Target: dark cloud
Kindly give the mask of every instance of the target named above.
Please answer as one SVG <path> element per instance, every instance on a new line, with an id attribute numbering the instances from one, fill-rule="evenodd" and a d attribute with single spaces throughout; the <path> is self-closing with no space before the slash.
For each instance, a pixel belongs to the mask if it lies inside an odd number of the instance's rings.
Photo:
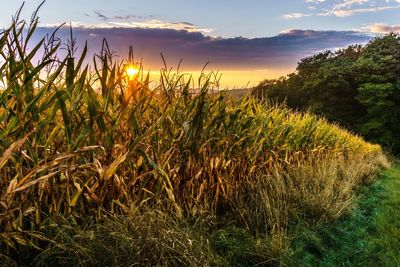
<path id="1" fill-rule="evenodd" d="M 301 30 L 290 30 L 273 37 L 257 38 L 250 39 L 241 37 L 233 38 L 216 38 L 207 36 L 200 32 L 191 32 L 183 30 L 138 28 L 89 28 L 79 27 L 74 29 L 74 34 L 82 47 L 84 42 L 88 39 L 89 54 L 99 52 L 103 38 L 107 39 L 112 50 L 116 51 L 122 58 L 127 56 L 129 45 L 133 45 L 137 59 L 142 57 L 147 68 L 159 68 L 163 64 L 159 53 L 163 53 L 170 64 L 175 66 L 179 60 L 183 58 L 183 67 L 190 69 L 197 69 L 202 67 L 206 62 L 210 61 L 213 68 L 218 69 L 254 69 L 293 68 L 301 58 L 323 50 L 342 47 L 356 43 L 364 43 L 370 40 L 371 36 L 359 32 L 347 31 L 323 31 Z M 62 28 L 58 33 L 59 38 L 66 40 L 69 35 L 69 30 Z M 39 28 L 39 34 L 50 32 L 52 28 Z M 189 28 L 193 24 L 187 23 Z M 93 58 L 89 55 L 88 58 Z"/>
<path id="2" fill-rule="evenodd" d="M 122 14 L 125 12 L 123 11 L 119 11 L 117 12 L 121 14 L 111 16 L 106 14 L 105 12 L 100 10 L 95 10 L 97 11 L 93 11 L 94 17 L 95 17 L 103 21 L 116 20 L 128 21 L 129 20 L 138 19 L 142 20 L 147 19 L 153 19 L 156 17 L 153 15 L 149 15 L 145 16 L 129 14 L 128 15 Z M 89 17 L 93 17 L 87 13 L 86 13 L 84 15 Z M 194 26 L 193 25 L 189 23 L 186 24 Z"/>
<path id="3" fill-rule="evenodd" d="M 146 19 L 147 17 L 132 15 L 116 15 L 118 16 L 114 16 L 111 18 L 118 20 L 124 20 L 139 19 Z"/>
<path id="4" fill-rule="evenodd" d="M 179 22 L 175 24 L 184 24 L 190 26 L 195 26 L 197 25 L 187 22 Z"/>
<path id="5" fill-rule="evenodd" d="M 94 14 L 100 19 L 104 21 L 110 20 L 108 19 L 110 18 L 102 13 L 100 12 L 102 11 L 94 11 Z"/>

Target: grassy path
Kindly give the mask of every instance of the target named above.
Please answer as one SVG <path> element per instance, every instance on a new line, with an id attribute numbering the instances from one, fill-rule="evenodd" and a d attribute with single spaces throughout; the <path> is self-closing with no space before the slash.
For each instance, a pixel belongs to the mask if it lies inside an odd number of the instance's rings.
<path id="1" fill-rule="evenodd" d="M 309 230 L 295 240 L 293 244 L 293 252 L 286 261 L 284 265 L 291 266 L 381 266 L 393 267 L 400 266 L 400 164 L 396 167 L 385 171 L 380 179 L 372 185 L 364 189 L 355 209 L 341 220 L 333 224 L 332 223 L 319 225 L 316 229 Z"/>

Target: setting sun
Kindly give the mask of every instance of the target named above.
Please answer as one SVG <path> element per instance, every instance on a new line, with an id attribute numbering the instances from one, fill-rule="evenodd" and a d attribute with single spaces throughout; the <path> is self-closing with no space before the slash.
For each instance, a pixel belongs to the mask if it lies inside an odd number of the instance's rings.
<path id="1" fill-rule="evenodd" d="M 127 76 L 128 76 L 129 79 L 133 79 L 135 76 L 136 75 L 137 75 L 139 71 L 135 66 L 131 65 L 129 65 L 126 69 L 125 71 Z"/>

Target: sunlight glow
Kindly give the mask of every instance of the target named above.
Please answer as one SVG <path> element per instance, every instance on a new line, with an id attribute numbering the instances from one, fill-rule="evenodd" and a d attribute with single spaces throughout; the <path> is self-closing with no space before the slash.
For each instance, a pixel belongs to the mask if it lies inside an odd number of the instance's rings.
<path id="1" fill-rule="evenodd" d="M 140 72 L 139 71 L 135 66 L 131 65 L 129 65 L 126 69 L 125 71 L 127 76 L 128 76 L 129 79 L 134 79 L 135 75 L 136 75 Z"/>

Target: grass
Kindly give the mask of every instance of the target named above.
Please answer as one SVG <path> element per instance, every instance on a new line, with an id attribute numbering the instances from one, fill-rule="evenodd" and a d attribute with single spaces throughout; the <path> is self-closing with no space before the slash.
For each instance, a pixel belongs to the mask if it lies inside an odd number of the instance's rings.
<path id="1" fill-rule="evenodd" d="M 101 223 L 93 221 L 82 226 L 62 218 L 50 228 L 53 233 L 49 233 L 57 242 L 50 246 L 35 257 L 34 263 L 28 263 L 35 266 L 213 266 L 219 262 L 212 252 L 207 240 L 200 228 L 193 224 L 186 224 L 158 211 L 150 210 L 144 213 L 132 211 L 126 216 L 110 216 Z"/>
<path id="2" fill-rule="evenodd" d="M 272 264 L 289 248 L 292 228 L 304 222 L 310 224 L 336 219 L 348 209 L 357 189 L 388 164 L 380 146 L 365 142 L 362 138 L 309 113 L 302 113 L 248 97 L 238 100 L 227 97 L 225 92 L 210 94 L 219 88 L 214 73 L 204 74 L 197 82 L 198 93 L 193 93 L 193 79 L 166 67 L 160 70 L 160 80 L 152 87 L 142 67 L 133 81 L 126 78 L 124 65 L 135 64 L 132 52 L 127 60 L 117 63 L 106 41 L 92 63 L 93 71 L 83 64 L 87 48 L 77 57 L 73 37 L 65 48 L 68 52 L 66 58 L 58 58 L 62 43 L 53 36 L 45 36 L 37 45 L 29 42 L 38 24 L 36 13 L 29 22 L 19 20 L 19 10 L 11 26 L 0 34 L 0 218 L 0 242 L 1 260 L 22 264 L 21 260 L 32 262 L 70 258 L 85 266 L 104 258 L 105 253 L 115 252 L 111 265 L 121 265 L 131 262 L 152 265 L 214 265 L 214 257 L 198 252 L 223 247 L 224 236 L 236 236 L 241 231 L 255 237 L 257 241 L 251 245 L 254 264 Z M 243 262 L 234 251 L 232 256 L 215 256 L 223 262 Z M 33 64 L 32 59 L 41 48 L 44 53 L 40 62 Z M 196 241 L 194 247 L 181 241 L 182 235 Z M 197 235 L 185 225 L 194 225 L 201 221 Z M 149 248 L 156 248 L 158 259 L 148 254 Z M 228 226 L 243 230 L 220 232 Z M 130 258 L 126 251 L 134 251 L 139 258 Z M 138 240 L 131 244 L 126 240 Z"/>
<path id="3" fill-rule="evenodd" d="M 293 248 L 292 253 L 287 261 L 287 266 L 400 266 L 400 216 L 398 210 L 400 203 L 400 166 L 384 171 L 379 180 L 362 190 L 362 196 L 358 199 L 356 207 L 339 221 L 334 223 L 328 223 L 322 224 L 315 228 L 307 230 L 293 242 Z"/>

